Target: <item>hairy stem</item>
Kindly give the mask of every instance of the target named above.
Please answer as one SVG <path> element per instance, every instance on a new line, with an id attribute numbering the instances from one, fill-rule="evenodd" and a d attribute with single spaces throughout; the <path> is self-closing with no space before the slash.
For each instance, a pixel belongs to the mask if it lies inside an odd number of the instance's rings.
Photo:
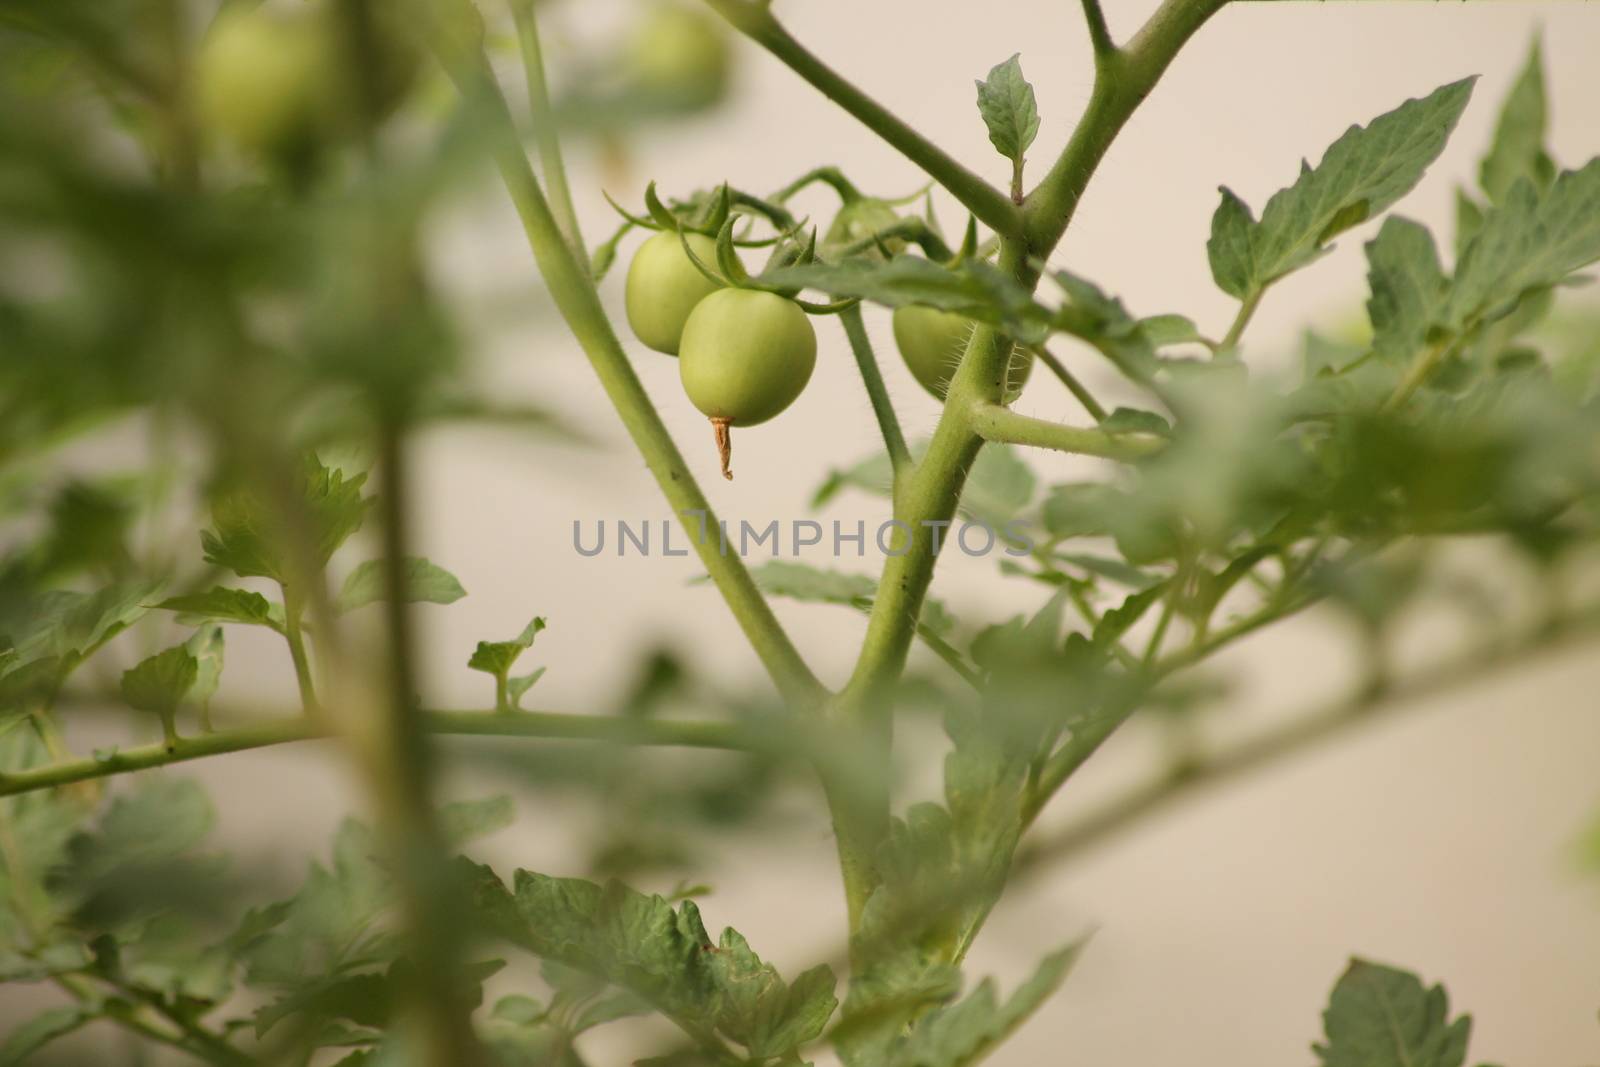
<path id="1" fill-rule="evenodd" d="M 971 417 L 973 430 L 986 441 L 1016 444 L 1076 454 L 1123 460 L 1132 460 L 1157 453 L 1166 446 L 1160 438 L 1142 434 L 1111 434 L 1104 431 L 1070 426 L 1015 413 L 1002 405 L 991 402 L 981 402 L 973 407 Z"/>
<path id="2" fill-rule="evenodd" d="M 1103 57 L 1114 56 L 1117 50 L 1112 38 L 1099 0 L 1082 0 L 1083 11 L 1092 45 L 1097 61 Z"/>
<path id="3" fill-rule="evenodd" d="M 733 26 L 757 43 L 934 178 L 974 215 L 1000 235 L 1019 232 L 1021 216 L 1009 197 L 938 147 L 826 65 L 788 33 L 765 4 L 745 0 L 705 0 Z"/>
<path id="4" fill-rule="evenodd" d="M 841 312 L 839 316 L 854 355 L 898 482 L 901 472 L 910 465 L 910 455 L 872 347 L 866 331 L 860 306 L 856 305 Z"/>
<path id="5" fill-rule="evenodd" d="M 1034 356 L 1053 373 L 1097 422 L 1107 418 L 1107 411 L 1060 359 L 1041 345 L 1033 348 Z"/>
<path id="6" fill-rule="evenodd" d="M 1058 160 L 1027 198 L 1024 208 L 1027 241 L 1034 254 L 1043 259 L 1064 234 L 1087 183 L 1122 127 L 1148 95 L 1182 47 L 1228 0 L 1166 0 L 1127 46 L 1101 55 L 1089 104 Z"/>

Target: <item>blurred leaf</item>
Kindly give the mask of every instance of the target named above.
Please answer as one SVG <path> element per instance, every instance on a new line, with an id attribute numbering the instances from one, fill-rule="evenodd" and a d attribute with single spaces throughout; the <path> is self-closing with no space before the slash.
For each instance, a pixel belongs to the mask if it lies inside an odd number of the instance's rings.
<path id="1" fill-rule="evenodd" d="M 971 994 L 956 1003 L 936 1009 L 918 1021 L 907 1036 L 891 1052 L 886 1062 L 891 1067 L 967 1067 L 980 1061 L 1024 1023 L 1060 987 L 1082 947 L 1080 942 L 1047 956 L 1028 980 L 1019 986 L 1003 1004 L 998 1002 L 993 980 L 985 979 Z"/>
<path id="2" fill-rule="evenodd" d="M 1527 179 L 1539 187 L 1549 187 L 1557 168 L 1544 149 L 1548 120 L 1541 44 L 1536 35 L 1525 66 L 1502 105 L 1491 146 L 1481 163 L 1479 174 L 1480 185 L 1492 203 L 1502 203 L 1517 181 Z"/>
<path id="3" fill-rule="evenodd" d="M 1029 505 L 1036 489 L 1036 479 L 1032 470 L 1022 458 L 1019 450 L 1007 444 L 991 444 L 984 447 L 973 464 L 962 492 L 960 509 L 997 531 Z"/>
<path id="4" fill-rule="evenodd" d="M 735 930 L 726 930 L 717 944 L 711 943 L 694 902 L 685 900 L 676 910 L 659 896 L 645 896 L 615 881 L 603 886 L 579 879 L 555 878 L 520 870 L 515 875 L 513 896 L 489 869 L 468 864 L 462 868 L 472 884 L 478 911 L 490 928 L 542 958 L 575 969 L 637 994 L 690 1029 L 714 1030 L 743 1045 L 758 1059 L 793 1055 L 798 1047 L 819 1035 L 834 1007 L 832 974 L 826 967 L 805 973 L 790 986 L 752 952 Z"/>
<path id="5" fill-rule="evenodd" d="M 515 809 L 511 798 L 505 794 L 479 800 L 447 804 L 440 809 L 439 817 L 444 837 L 451 847 L 457 848 L 494 833 L 512 824 L 515 819 Z"/>
<path id="6" fill-rule="evenodd" d="M 1531 291 L 1559 283 L 1571 273 L 1600 259 L 1600 157 L 1579 170 L 1563 172 L 1542 196 L 1531 182 L 1520 179 L 1508 192 L 1503 202 L 1492 209 L 1458 263 L 1455 283 L 1441 318 L 1450 328 L 1460 328 Z"/>
<path id="7" fill-rule="evenodd" d="M 877 590 L 877 581 L 866 575 L 850 574 L 818 568 L 796 562 L 773 560 L 751 568 L 751 576 L 765 594 L 810 603 L 829 603 L 852 607 L 869 613 Z M 928 597 L 924 602 L 919 625 L 936 634 L 949 632 L 955 621 L 941 601 Z"/>
<path id="8" fill-rule="evenodd" d="M 1320 257 L 1334 236 L 1377 215 L 1410 190 L 1443 148 L 1471 95 L 1471 79 L 1445 85 L 1426 98 L 1410 100 L 1364 127 L 1353 126 L 1331 146 L 1315 169 L 1304 163 L 1296 184 L 1272 196 L 1257 223 L 1246 205 L 1227 189 L 1214 218 L 1208 249 L 1213 275 L 1220 289 L 1242 300 L 1250 299 L 1280 277 Z"/>
<path id="9" fill-rule="evenodd" d="M 1116 434 L 1135 433 L 1151 434 L 1164 437 L 1172 437 L 1172 428 L 1166 418 L 1154 412 L 1119 406 L 1097 425 L 1104 432 Z"/>
<path id="10" fill-rule="evenodd" d="M 1470 1017 L 1462 1016 L 1451 1022 L 1447 994 L 1441 985 L 1426 988 L 1413 973 L 1354 959 L 1333 990 L 1324 1017 L 1326 1043 L 1312 1046 L 1324 1067 L 1461 1067 L 1465 1060 L 1471 1027 Z"/>
<path id="11" fill-rule="evenodd" d="M 285 545 L 289 542 L 285 518 L 250 491 L 232 490 L 212 502 L 212 528 L 202 531 L 201 537 L 206 561 L 230 570 L 240 577 L 263 577 L 285 583 L 291 578 Z M 312 539 L 316 565 L 324 567 L 335 551 L 361 527 L 372 500 L 360 494 L 367 477 L 364 473 L 348 477 L 341 471 L 327 469 L 312 455 L 305 458 L 299 481 L 308 533 Z"/>
<path id="12" fill-rule="evenodd" d="M 454 576 L 423 558 L 409 557 L 403 561 L 402 589 L 404 601 L 449 604 L 465 596 L 466 592 Z M 336 612 L 343 613 L 387 599 L 385 564 L 381 559 L 363 562 L 348 576 L 334 603 Z"/>
<path id="13" fill-rule="evenodd" d="M 211 619 L 267 627 L 282 632 L 282 624 L 272 610 L 273 606 L 262 594 L 234 588 L 214 587 L 209 591 L 170 598 L 153 606 L 158 609 L 177 612 L 180 624 L 193 624 L 199 620 Z"/>
<path id="14" fill-rule="evenodd" d="M 20 1064 L 55 1039 L 70 1033 L 98 1017 L 98 1013 L 88 1006 L 74 1005 L 44 1011 L 16 1027 L 0 1045 L 0 1064 Z"/>
<path id="15" fill-rule="evenodd" d="M 1174 314 L 1165 314 L 1139 320 L 1138 327 L 1150 344 L 1159 347 L 1182 344 L 1202 343 L 1204 339 L 1194 322 L 1185 316 Z"/>
<path id="16" fill-rule="evenodd" d="M 121 684 L 121 696 L 134 709 L 159 715 L 164 721 L 169 720 L 194 686 L 198 677 L 199 663 L 189 649 L 180 645 L 150 657 L 123 673 Z"/>
<path id="17" fill-rule="evenodd" d="M 1374 333 L 1373 350 L 1381 358 L 1396 368 L 1403 368 L 1423 350 L 1449 292 L 1449 281 L 1442 269 L 1432 237 L 1424 226 L 1395 215 L 1386 219 L 1377 237 L 1366 245 L 1370 297 L 1367 306 Z"/>

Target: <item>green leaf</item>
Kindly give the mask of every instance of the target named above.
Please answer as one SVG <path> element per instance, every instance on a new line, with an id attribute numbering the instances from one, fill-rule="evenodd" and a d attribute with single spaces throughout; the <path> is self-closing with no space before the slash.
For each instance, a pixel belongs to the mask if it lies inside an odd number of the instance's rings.
<path id="1" fill-rule="evenodd" d="M 1548 116 L 1541 44 L 1536 36 L 1525 66 L 1502 105 L 1491 147 L 1481 163 L 1479 175 L 1480 185 L 1492 203 L 1502 203 L 1517 181 L 1527 179 L 1540 188 L 1549 187 L 1557 168 L 1545 150 Z"/>
<path id="2" fill-rule="evenodd" d="M 581 879 L 557 878 L 520 870 L 514 876 L 514 892 L 509 894 L 491 870 L 463 862 L 479 914 L 494 931 L 546 960 L 574 969 L 636 994 L 690 1030 L 715 1031 L 747 1048 L 754 1059 L 793 1056 L 800 1045 L 817 1037 L 834 1009 L 833 976 L 826 967 L 811 970 L 789 985 L 730 928 L 714 946 L 706 932 L 695 904 L 686 900 L 676 910 L 660 896 L 647 896 L 614 881 L 603 886 Z"/>
<path id="3" fill-rule="evenodd" d="M 1457 187 L 1455 202 L 1455 221 L 1454 250 L 1458 261 L 1482 227 L 1484 219 L 1485 208 L 1466 193 L 1464 189 Z"/>
<path id="4" fill-rule="evenodd" d="M 1353 126 L 1331 146 L 1315 169 L 1305 164 L 1295 184 L 1271 197 L 1257 223 L 1246 205 L 1226 188 L 1214 217 L 1208 249 L 1213 275 L 1220 288 L 1241 300 L 1250 299 L 1279 278 L 1315 260 L 1327 251 L 1327 242 L 1342 232 L 1377 215 L 1413 188 L 1426 169 L 1439 155 L 1471 95 L 1472 78 L 1444 86 L 1425 98 L 1410 100 L 1364 127 Z"/>
<path id="5" fill-rule="evenodd" d="M 468 662 L 469 668 L 491 674 L 497 677 L 505 677 L 523 652 L 533 644 L 538 634 L 547 627 L 544 617 L 534 617 L 518 637 L 509 641 L 495 642 L 479 642 Z"/>
<path id="6" fill-rule="evenodd" d="M 522 697 L 540 680 L 546 671 L 547 667 L 541 667 L 525 675 L 508 677 L 507 682 L 507 693 L 513 707 L 520 710 Z"/>
<path id="7" fill-rule="evenodd" d="M 1165 437 L 1172 437 L 1172 427 L 1166 418 L 1154 412 L 1119 406 L 1099 423 L 1099 429 L 1112 434 L 1135 433 L 1150 434 Z"/>
<path id="8" fill-rule="evenodd" d="M 221 494 L 212 503 L 212 527 L 200 533 L 206 561 L 228 569 L 241 577 L 265 577 L 282 583 L 290 578 L 286 544 L 290 543 L 283 516 L 248 490 L 235 490 Z M 307 530 L 312 539 L 316 566 L 325 566 L 336 550 L 361 527 L 373 499 L 361 496 L 366 473 L 347 477 L 343 471 L 326 468 L 314 455 L 306 457 L 298 481 Z"/>
<path id="9" fill-rule="evenodd" d="M 1324 1067 L 1460 1067 L 1465 1061 L 1471 1026 L 1470 1016 L 1462 1016 L 1450 1022 L 1448 996 L 1441 985 L 1425 988 L 1415 974 L 1357 959 L 1352 961 L 1334 989 L 1324 1015 L 1325 1043 L 1313 1046 Z"/>
<path id="10" fill-rule="evenodd" d="M 877 589 L 877 580 L 869 576 L 818 568 L 796 562 L 773 559 L 750 569 L 751 576 L 762 591 L 769 596 L 781 597 L 807 603 L 827 603 L 852 607 L 863 612 L 870 612 Z M 928 597 L 924 602 L 920 625 L 935 633 L 947 632 L 955 623 L 942 602 Z"/>
<path id="11" fill-rule="evenodd" d="M 736 931 L 729 929 L 723 932 L 716 952 L 710 956 L 709 971 L 715 989 L 717 1029 L 746 1048 L 753 1059 L 760 1060 L 788 1054 L 819 1036 L 838 1004 L 834 994 L 836 980 L 830 968 L 822 964 L 801 974 L 792 985 L 786 985 L 771 966 L 763 962 Z"/>
<path id="12" fill-rule="evenodd" d="M 1397 368 L 1404 368 L 1424 347 L 1449 293 L 1449 280 L 1443 271 L 1433 239 L 1424 226 L 1397 216 L 1387 217 L 1377 237 L 1366 245 L 1370 297 L 1366 305 L 1374 333 L 1373 350 L 1380 359 Z"/>
<path id="13" fill-rule="evenodd" d="M 1174 314 L 1164 314 L 1139 320 L 1138 327 L 1150 343 L 1157 347 L 1182 344 L 1203 343 L 1204 339 L 1195 323 L 1185 316 Z"/>
<path id="14" fill-rule="evenodd" d="M 208 624 L 200 628 L 183 646 L 197 662 L 196 680 L 187 695 L 203 707 L 208 706 L 219 686 L 225 658 L 225 639 L 221 627 L 214 624 Z"/>
<path id="15" fill-rule="evenodd" d="M 1100 648 L 1109 648 L 1117 642 L 1166 594 L 1170 581 L 1163 581 L 1127 596 L 1121 605 L 1104 613 L 1093 631 L 1093 643 Z"/>
<path id="16" fill-rule="evenodd" d="M 943 309 L 1000 328 L 1026 344 L 1041 341 L 1048 332 L 1052 316 L 1024 287 L 989 263 L 975 258 L 947 268 L 914 255 L 899 255 L 882 262 L 854 258 L 834 265 L 822 262 L 784 267 L 764 273 L 758 280 L 765 287 L 784 289 L 815 289 L 836 298 L 857 297 L 890 307 L 917 305 Z"/>
<path id="17" fill-rule="evenodd" d="M 377 847 L 370 829 L 355 820 L 345 819 L 334 837 L 331 866 L 313 863 L 299 892 L 290 900 L 248 915 L 235 937 L 241 944 L 248 984 L 278 990 L 293 990 L 333 973 L 390 963 L 395 947 L 380 922 L 393 902 L 392 876 L 374 860 Z"/>
<path id="18" fill-rule="evenodd" d="M 98 1017 L 94 1011 L 83 1005 L 74 1005 L 45 1011 L 13 1029 L 0 1046 L 0 1064 L 11 1065 L 20 1064 L 54 1040 L 72 1032 Z"/>
<path id="19" fill-rule="evenodd" d="M 515 816 L 514 804 L 509 796 L 501 795 L 479 800 L 447 804 L 440 808 L 439 818 L 443 835 L 452 847 L 459 847 L 498 831 L 513 823 Z"/>
<path id="20" fill-rule="evenodd" d="M 180 645 L 150 657 L 123 673 L 121 681 L 121 693 L 124 701 L 137 710 L 158 714 L 164 720 L 170 719 L 197 681 L 200 664 L 187 647 Z"/>
<path id="21" fill-rule="evenodd" d="M 1455 282 L 1442 317 L 1446 325 L 1457 330 L 1501 308 L 1508 308 L 1526 293 L 1560 283 L 1570 274 L 1600 259 L 1600 157 L 1579 170 L 1563 172 L 1542 196 L 1531 182 L 1521 179 L 1510 189 L 1503 203 L 1492 209 L 1458 263 Z"/>
<path id="22" fill-rule="evenodd" d="M 281 631 L 282 625 L 274 615 L 271 602 L 260 594 L 236 588 L 214 587 L 209 591 L 170 598 L 153 606 L 157 609 L 177 612 L 179 624 L 190 625 L 199 620 L 211 619 L 266 627 Z"/>
<path id="23" fill-rule="evenodd" d="M 1022 458 L 1019 450 L 1007 444 L 991 444 L 984 447 L 973 464 L 962 492 L 960 511 L 987 524 L 999 534 L 1002 526 L 1015 517 L 1032 501 L 1036 488 L 1036 478 L 1031 468 Z"/>
<path id="24" fill-rule="evenodd" d="M 1052 486 L 1042 505 L 1042 517 L 1046 532 L 1060 540 L 1108 535 L 1112 529 L 1112 517 L 1125 498 L 1123 491 L 1102 483 L 1066 483 Z"/>
<path id="25" fill-rule="evenodd" d="M 986 978 L 972 993 L 958 1002 L 935 1010 L 923 1017 L 887 1059 L 888 1067 L 967 1067 L 978 1062 L 1011 1035 L 1060 987 L 1081 949 L 1081 942 L 1047 956 L 1028 980 L 1019 986 L 1003 1004 L 998 1002 L 993 981 Z"/>
<path id="26" fill-rule="evenodd" d="M 1040 123 L 1034 90 L 1024 77 L 1020 62 L 1020 53 L 992 68 L 985 80 L 976 83 L 978 108 L 987 127 L 990 141 L 1003 157 L 1019 163 L 1037 135 Z"/>
<path id="27" fill-rule="evenodd" d="M 402 563 L 402 598 L 405 602 L 452 603 L 466 595 L 466 591 L 452 574 L 421 557 L 407 557 Z M 335 610 L 340 614 L 386 599 L 387 595 L 384 561 L 372 560 L 362 563 L 349 575 L 335 601 Z"/>

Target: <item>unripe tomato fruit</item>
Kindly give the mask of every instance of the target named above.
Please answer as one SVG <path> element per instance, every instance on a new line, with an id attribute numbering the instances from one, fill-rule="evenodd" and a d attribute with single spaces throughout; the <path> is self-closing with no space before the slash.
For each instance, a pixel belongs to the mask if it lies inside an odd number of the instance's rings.
<path id="1" fill-rule="evenodd" d="M 910 371 L 920 384 L 941 401 L 945 398 L 949 381 L 965 351 L 975 326 L 974 322 L 956 313 L 922 306 L 908 305 L 895 309 L 892 318 L 892 327 L 897 346 Z M 1020 393 L 1031 372 L 1033 361 L 1030 354 L 1019 347 L 1012 347 L 1005 397 L 1008 402 Z"/>
<path id="2" fill-rule="evenodd" d="M 682 107 L 702 107 L 718 101 L 726 91 L 731 66 L 729 41 L 721 25 L 701 11 L 676 2 L 654 3 L 640 19 L 627 47 L 627 59 L 635 88 L 659 97 L 667 104 Z"/>
<path id="3" fill-rule="evenodd" d="M 696 306 L 684 328 L 680 353 L 680 372 L 684 390 L 693 404 L 713 421 L 725 476 L 730 479 L 728 429 L 761 424 L 782 412 L 802 393 L 814 369 L 817 346 L 815 333 L 804 311 L 792 301 L 768 292 L 743 289 L 722 289 L 707 296 Z"/>
<path id="4" fill-rule="evenodd" d="M 822 245 L 825 250 L 834 252 L 866 240 L 901 221 L 893 206 L 882 200 L 866 196 L 843 205 L 823 237 Z M 882 242 L 890 254 L 897 254 L 905 249 L 907 243 L 901 238 L 888 238 Z M 872 251 L 873 258 L 882 258 L 877 251 Z"/>
<path id="5" fill-rule="evenodd" d="M 271 154 L 302 147 L 316 138 L 326 99 L 336 90 L 334 42 L 320 16 L 307 12 L 282 12 L 268 9 L 236 7 L 219 14 L 199 52 L 196 71 L 200 117 L 211 128 L 248 151 Z"/>
<path id="6" fill-rule="evenodd" d="M 644 241 L 630 264 L 625 287 L 625 307 L 628 320 L 637 337 L 650 349 L 677 356 L 686 323 L 696 306 L 721 287 L 698 269 L 685 253 L 678 233 L 663 231 Z M 683 236 L 699 261 L 709 266 L 717 262 L 716 242 L 703 234 L 689 233 Z"/>

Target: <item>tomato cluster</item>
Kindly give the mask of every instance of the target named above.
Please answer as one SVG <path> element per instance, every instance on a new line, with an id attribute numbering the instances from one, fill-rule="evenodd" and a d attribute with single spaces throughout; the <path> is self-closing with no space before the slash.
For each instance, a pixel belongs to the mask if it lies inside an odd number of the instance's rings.
<path id="1" fill-rule="evenodd" d="M 653 185 L 647 192 L 649 218 L 625 213 L 623 232 L 634 226 L 657 230 L 636 251 L 627 274 L 625 308 L 633 333 L 649 348 L 679 358 L 681 381 L 690 401 L 712 421 L 727 478 L 730 428 L 756 425 L 778 416 L 800 396 L 814 371 L 817 340 L 807 315 L 833 312 L 854 303 L 815 305 L 797 299 L 796 291 L 772 283 L 773 274 L 749 278 L 734 246 L 775 244 L 771 266 L 896 256 L 918 242 L 931 259 L 951 263 L 979 254 L 972 228 L 960 252 L 949 251 L 931 221 L 899 215 L 896 202 L 861 195 L 843 176 L 825 167 L 767 201 L 723 189 L 668 208 L 656 197 Z M 892 321 L 895 343 L 913 377 L 940 401 L 973 335 L 975 322 L 953 311 L 907 304 L 895 309 Z M 830 184 L 843 202 L 818 249 L 814 232 L 804 245 L 798 239 L 799 226 L 781 205 L 784 198 L 813 181 Z M 779 235 L 767 241 L 732 239 L 739 216 L 729 206 L 734 200 L 767 216 Z M 1013 345 L 1005 391 L 1007 403 L 1020 393 L 1033 367 L 1029 351 Z M 617 240 L 604 248 L 606 264 Z"/>

